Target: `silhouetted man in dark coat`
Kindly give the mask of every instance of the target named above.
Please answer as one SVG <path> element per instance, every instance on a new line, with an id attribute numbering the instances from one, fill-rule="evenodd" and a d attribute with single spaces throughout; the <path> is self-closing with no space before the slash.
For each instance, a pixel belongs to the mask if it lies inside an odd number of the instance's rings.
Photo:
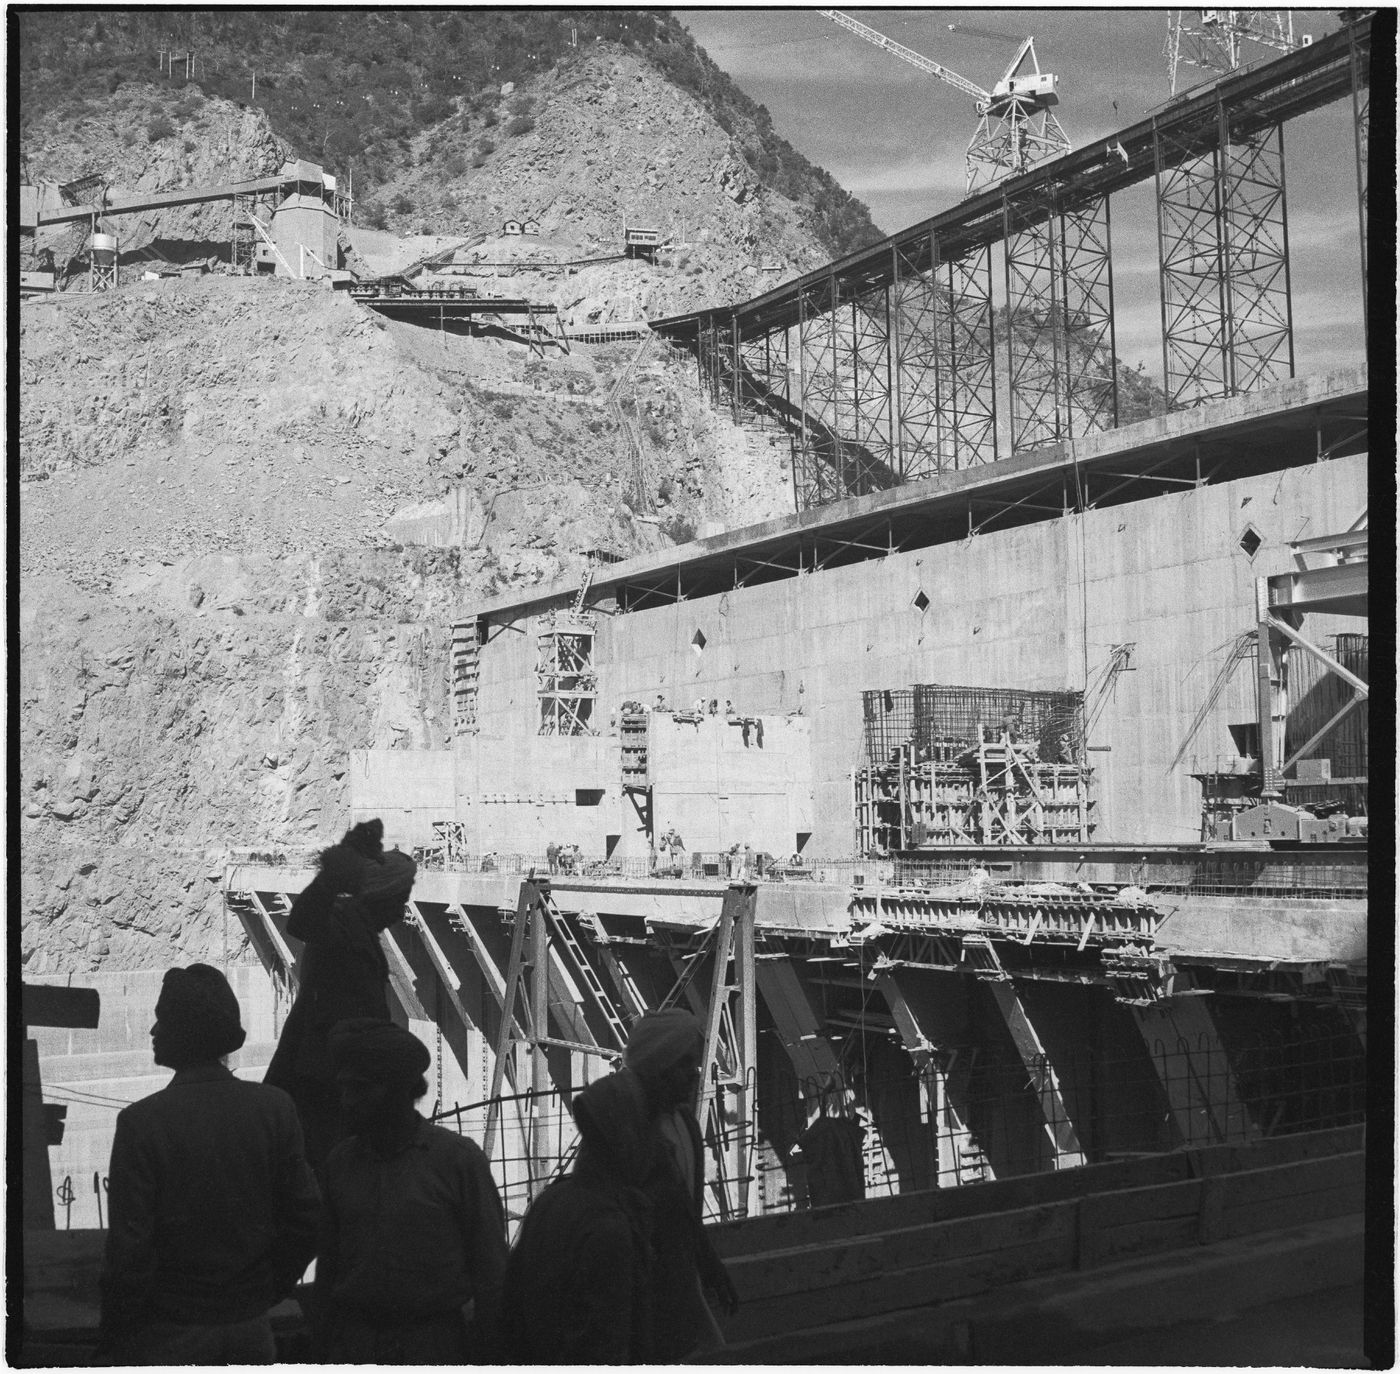
<path id="1" fill-rule="evenodd" d="M 222 973 L 199 964 L 170 970 L 165 976 L 151 1033 L 156 1063 L 176 1070 L 169 1086 L 119 1112 L 109 1168 L 109 1227 L 103 1272 L 99 1362 L 117 1364 L 270 1364 L 276 1355 L 267 1312 L 293 1290 L 314 1253 L 319 1199 L 315 1180 L 304 1156 L 302 1134 L 293 1104 L 281 1090 L 236 1079 L 221 1060 L 244 1044 L 237 1000 Z"/>
<path id="2" fill-rule="evenodd" d="M 331 1033 L 330 1046 L 348 1134 L 332 1151 L 326 1163 L 324 1219 L 316 1273 L 316 1324 L 320 1357 L 331 1364 L 477 1364 L 494 1362 L 501 1281 L 507 1256 L 503 1207 L 484 1154 L 475 1142 L 421 1118 L 413 1104 L 426 1093 L 431 1056 L 421 1040 L 391 1022 L 360 1019 L 340 1024 Z"/>
<path id="3" fill-rule="evenodd" d="M 412 858 L 397 851 L 383 853 L 383 823 L 374 819 L 351 828 L 341 842 L 320 854 L 318 874 L 295 900 L 288 917 L 287 934 L 305 943 L 298 965 L 299 991 L 263 1081 L 286 1090 L 295 1101 L 305 1135 L 308 1158 L 319 1175 L 330 1150 L 342 1135 L 339 1100 L 328 1048 L 329 1030 L 341 1020 L 360 1017 L 388 1020 L 388 967 L 379 934 L 403 916 L 417 869 Z"/>
<path id="4" fill-rule="evenodd" d="M 625 1069 L 593 1082 L 577 1096 L 572 1108 L 582 1143 L 571 1171 L 545 1189 L 527 1211 L 505 1274 L 502 1321 L 506 1358 L 525 1364 L 554 1365 L 650 1363 L 653 1357 L 653 1254 L 651 1244 L 651 1205 L 641 1190 L 652 1168 L 654 1147 L 644 1090 L 635 1075 Z"/>
<path id="5" fill-rule="evenodd" d="M 708 1290 L 723 1309 L 732 1313 L 739 1303 L 726 1269 L 703 1230 L 704 1151 L 700 1128 L 693 1109 L 703 1054 L 703 1031 L 696 1017 L 679 1007 L 645 1013 L 631 1029 L 624 1062 L 644 1087 L 655 1146 L 652 1167 L 644 1186 L 652 1208 L 652 1240 L 654 1252 L 655 1360 L 668 1363 L 723 1344 L 723 1338 L 704 1293 Z"/>

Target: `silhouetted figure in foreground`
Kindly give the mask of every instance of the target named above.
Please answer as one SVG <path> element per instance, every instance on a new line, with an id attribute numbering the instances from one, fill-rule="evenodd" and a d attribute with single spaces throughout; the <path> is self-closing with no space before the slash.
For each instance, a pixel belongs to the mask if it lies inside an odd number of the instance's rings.
<path id="1" fill-rule="evenodd" d="M 503 1335 L 506 1358 L 518 1363 L 548 1365 L 647 1363 L 653 1359 L 651 1206 L 641 1188 L 652 1168 L 653 1141 L 644 1090 L 634 1074 L 625 1069 L 589 1084 L 572 1106 L 581 1141 L 572 1171 L 546 1188 L 527 1211 L 508 1265 L 503 1296 Z"/>
<path id="2" fill-rule="evenodd" d="M 422 1119 L 413 1104 L 426 1093 L 431 1054 L 419 1039 L 391 1022 L 359 1019 L 340 1024 L 331 1033 L 330 1048 L 348 1135 L 332 1150 L 326 1165 L 322 1239 L 317 1261 L 315 1317 L 319 1358 L 330 1363 L 423 1364 L 494 1363 L 501 1282 L 507 1256 L 503 1208 L 483 1151 L 471 1140 Z"/>
<path id="3" fill-rule="evenodd" d="M 221 1060 L 244 1043 L 237 998 L 219 969 L 198 964 L 168 971 L 164 980 L 151 1033 L 155 1063 L 176 1070 L 168 1086 L 119 1112 L 109 1168 L 109 1228 L 103 1272 L 99 1364 L 270 1364 L 276 1357 L 268 1310 L 293 1291 L 315 1251 L 318 1195 L 293 1103 L 281 1090 L 236 1079 Z"/>
<path id="4" fill-rule="evenodd" d="M 398 851 L 382 852 L 383 823 L 376 819 L 354 826 L 339 843 L 320 854 L 318 874 L 294 901 L 287 921 L 287 933 L 305 944 L 299 963 L 299 991 L 263 1081 L 287 1091 L 296 1104 L 305 1135 L 308 1158 L 319 1175 L 331 1148 L 342 1137 L 338 1097 L 328 1047 L 329 1030 L 341 1020 L 360 1017 L 388 1020 L 388 967 L 379 934 L 403 916 L 417 869 L 411 857 Z"/>
<path id="5" fill-rule="evenodd" d="M 723 1264 L 703 1230 L 704 1151 L 700 1128 L 693 1110 L 703 1054 L 703 1031 L 697 1018 L 679 1007 L 644 1014 L 632 1029 L 624 1062 L 642 1083 L 654 1136 L 654 1162 L 644 1186 L 653 1211 L 655 1360 L 667 1363 L 723 1344 L 723 1338 L 704 1293 L 707 1288 L 726 1312 L 735 1311 L 739 1301 Z"/>

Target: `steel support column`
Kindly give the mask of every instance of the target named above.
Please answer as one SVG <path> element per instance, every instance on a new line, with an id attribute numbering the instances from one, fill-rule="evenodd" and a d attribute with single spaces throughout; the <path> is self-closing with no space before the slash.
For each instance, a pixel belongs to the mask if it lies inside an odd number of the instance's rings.
<path id="1" fill-rule="evenodd" d="M 1008 977 L 987 980 L 987 985 L 1000 1010 L 1027 1071 L 1041 1108 L 1056 1170 L 1077 1167 L 1085 1163 L 1085 1157 L 1056 1074 L 1045 1049 L 1025 1010 L 1013 981 Z"/>
<path id="2" fill-rule="evenodd" d="M 912 1058 L 920 1083 L 922 1104 L 930 1134 L 930 1147 L 936 1154 L 936 1185 L 945 1188 L 994 1179 L 992 1165 L 968 1126 L 968 1072 L 959 1052 L 957 1018 L 951 1014 L 947 996 L 939 997 L 939 990 L 955 988 L 955 975 L 890 970 L 877 975 L 876 984 L 889 1007 L 904 1046 Z"/>
<path id="3" fill-rule="evenodd" d="M 949 308 L 947 314 L 947 341 L 942 363 L 941 395 L 951 414 L 953 468 L 960 469 L 996 460 L 997 440 L 991 264 L 991 247 L 984 245 L 966 250 L 946 261 Z"/>
<path id="4" fill-rule="evenodd" d="M 1232 1068 L 1202 996 L 1187 994 L 1149 1005 L 1130 1004 L 1129 1009 L 1146 1043 L 1184 1146 L 1249 1143 L 1258 1134 L 1238 1090 Z M 1175 977 L 1179 988 L 1189 977 L 1180 970 Z"/>
<path id="5" fill-rule="evenodd" d="M 888 290 L 878 286 L 850 299 L 835 312 L 833 332 L 836 389 L 833 398 L 834 427 L 843 453 L 843 495 L 863 495 L 890 485 L 885 475 L 891 468 L 889 360 Z"/>
<path id="6" fill-rule="evenodd" d="M 1236 134 L 1227 107 L 1218 99 L 1210 122 L 1156 126 L 1154 138 L 1165 383 L 1169 408 L 1181 408 L 1254 390 L 1294 374 L 1282 124 Z"/>
<path id="7" fill-rule="evenodd" d="M 944 467 L 943 416 L 940 401 L 939 344 L 946 334 L 941 317 L 945 310 L 942 291 L 938 282 L 936 237 L 930 232 L 925 247 L 919 242 L 904 248 L 893 246 L 891 309 L 893 321 L 893 366 L 897 432 L 892 464 L 903 482 L 917 481 L 938 474 Z"/>
<path id="8" fill-rule="evenodd" d="M 836 334 L 837 290 L 835 274 L 829 273 L 799 298 L 798 349 L 800 358 L 799 439 L 794 476 L 799 510 L 827 504 L 846 495 L 844 447 L 835 428 L 836 399 L 841 387 Z"/>
<path id="9" fill-rule="evenodd" d="M 714 936 L 711 986 L 706 1012 L 702 1075 L 698 1091 L 697 1116 L 709 1136 L 720 1173 L 714 1184 L 722 1217 L 730 1219 L 754 1214 L 758 1209 L 755 1120 L 757 1034 L 756 1021 L 757 992 L 754 953 L 756 890 L 751 884 L 733 884 L 726 891 Z"/>

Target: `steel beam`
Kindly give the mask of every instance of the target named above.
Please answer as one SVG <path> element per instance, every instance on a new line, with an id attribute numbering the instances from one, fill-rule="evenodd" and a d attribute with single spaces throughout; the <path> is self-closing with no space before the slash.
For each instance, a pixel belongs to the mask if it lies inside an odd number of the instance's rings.
<path id="1" fill-rule="evenodd" d="M 756 986 L 754 937 L 756 890 L 752 884 L 737 883 L 727 888 L 713 939 L 713 960 L 710 993 L 706 1008 L 702 1075 L 698 1091 L 697 1114 L 703 1128 L 712 1130 L 712 1143 L 720 1170 L 715 1186 L 723 1219 L 749 1216 L 758 1211 L 759 1193 L 756 1165 L 755 1106 L 756 1082 Z M 728 1050 L 728 1071 L 722 1066 L 721 1046 Z M 727 1102 L 720 1089 L 726 1089 L 731 1100 Z"/>
<path id="2" fill-rule="evenodd" d="M 904 1046 L 912 1058 L 920 1084 L 921 1105 L 929 1128 L 931 1148 L 936 1155 L 936 1185 L 943 1188 L 994 1179 L 993 1166 L 968 1126 L 968 1073 L 959 1053 L 959 1035 L 955 1020 L 938 997 L 938 979 L 942 976 L 945 989 L 954 986 L 947 975 L 925 974 L 921 977 L 891 970 L 878 974 L 875 985 L 884 996 Z"/>
<path id="3" fill-rule="evenodd" d="M 1202 995 L 1187 993 L 1149 1005 L 1131 1004 L 1129 1010 L 1146 1043 L 1183 1144 L 1188 1147 L 1249 1143 L 1258 1136 L 1235 1080 L 1233 1070 Z M 1189 974 L 1179 969 L 1175 977 L 1178 988 L 1189 983 Z"/>
<path id="4" fill-rule="evenodd" d="M 986 979 L 986 984 L 1000 1010 L 1030 1078 L 1030 1085 L 1035 1092 L 1043 1115 L 1046 1134 L 1051 1144 L 1055 1170 L 1077 1167 L 1085 1163 L 1085 1156 L 1052 1063 L 1023 1005 L 1012 979 Z"/>

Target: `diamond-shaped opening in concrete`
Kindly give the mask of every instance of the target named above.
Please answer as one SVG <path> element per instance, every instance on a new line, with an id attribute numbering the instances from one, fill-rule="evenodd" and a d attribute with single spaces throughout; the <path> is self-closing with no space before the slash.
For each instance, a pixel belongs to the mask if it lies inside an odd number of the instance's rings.
<path id="1" fill-rule="evenodd" d="M 931 603 L 930 599 L 924 591 L 920 589 L 913 598 L 912 604 L 918 611 L 921 614 L 925 612 Z"/>
<path id="2" fill-rule="evenodd" d="M 697 629 L 691 641 L 691 647 L 697 655 L 702 654 L 707 644 L 707 640 L 702 630 Z"/>
<path id="3" fill-rule="evenodd" d="M 1251 560 L 1264 542 L 1262 537 L 1252 525 L 1247 525 L 1245 530 L 1238 542 L 1240 547 Z"/>

